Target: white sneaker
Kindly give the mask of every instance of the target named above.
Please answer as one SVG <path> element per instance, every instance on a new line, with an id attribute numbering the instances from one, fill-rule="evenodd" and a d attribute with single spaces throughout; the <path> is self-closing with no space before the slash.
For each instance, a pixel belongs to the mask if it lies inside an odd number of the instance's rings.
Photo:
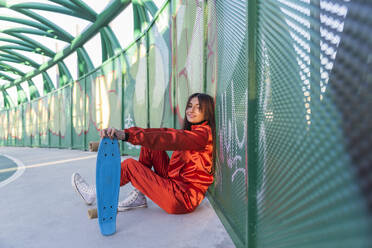
<path id="1" fill-rule="evenodd" d="M 136 189 L 134 189 L 124 201 L 119 202 L 118 207 L 118 211 L 125 211 L 137 208 L 146 208 L 147 206 L 147 201 L 145 195 Z"/>
<path id="2" fill-rule="evenodd" d="M 75 190 L 85 202 L 88 205 L 90 205 L 95 201 L 96 197 L 96 191 L 95 186 L 91 186 L 83 179 L 79 173 L 73 173 L 71 180 L 72 184 L 72 185 Z"/>

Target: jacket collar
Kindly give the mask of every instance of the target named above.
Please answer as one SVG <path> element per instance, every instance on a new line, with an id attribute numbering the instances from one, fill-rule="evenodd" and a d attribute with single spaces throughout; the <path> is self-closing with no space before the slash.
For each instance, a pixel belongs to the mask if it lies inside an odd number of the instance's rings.
<path id="1" fill-rule="evenodd" d="M 191 124 L 191 127 L 192 129 L 199 125 L 200 125 L 204 126 L 209 124 L 209 122 L 204 120 L 203 121 L 196 123 Z"/>

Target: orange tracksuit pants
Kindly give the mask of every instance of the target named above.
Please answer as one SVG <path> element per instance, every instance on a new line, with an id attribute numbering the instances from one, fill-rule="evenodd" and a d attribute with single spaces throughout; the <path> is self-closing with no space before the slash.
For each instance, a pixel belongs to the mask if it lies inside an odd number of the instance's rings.
<path id="1" fill-rule="evenodd" d="M 182 192 L 174 181 L 168 178 L 169 157 L 165 151 L 155 151 L 142 146 L 141 149 L 139 159 L 138 161 L 131 158 L 124 160 L 121 164 L 121 179 L 120 186 L 123 186 L 129 182 L 131 182 L 133 186 L 148 197 L 159 206 L 168 213 L 173 214 L 181 214 L 191 212 L 192 210 L 188 208 L 184 197 L 184 193 Z M 154 166 L 154 171 L 150 169 Z"/>

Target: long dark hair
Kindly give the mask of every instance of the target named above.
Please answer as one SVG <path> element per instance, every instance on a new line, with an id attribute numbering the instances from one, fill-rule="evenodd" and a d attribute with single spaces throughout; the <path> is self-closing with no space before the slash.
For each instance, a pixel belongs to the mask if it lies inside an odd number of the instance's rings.
<path id="1" fill-rule="evenodd" d="M 211 127 L 213 143 L 213 153 L 212 162 L 213 162 L 211 174 L 214 174 L 214 166 L 216 155 L 216 144 L 215 146 L 216 140 L 215 142 L 216 134 L 215 113 L 215 105 L 214 100 L 210 95 L 202 93 L 193 93 L 188 99 L 186 106 L 184 119 L 183 128 L 185 130 L 191 130 L 192 123 L 190 123 L 187 119 L 186 114 L 186 110 L 191 101 L 194 97 L 197 97 L 199 102 L 200 110 L 204 115 L 204 120 L 203 122 L 207 121 L 209 126 Z"/>

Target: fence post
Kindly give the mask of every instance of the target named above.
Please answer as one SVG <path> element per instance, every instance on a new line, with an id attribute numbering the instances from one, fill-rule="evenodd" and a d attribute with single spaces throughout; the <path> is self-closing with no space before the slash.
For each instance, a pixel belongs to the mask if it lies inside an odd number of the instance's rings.
<path id="1" fill-rule="evenodd" d="M 247 42 L 247 47 L 248 59 L 247 63 L 248 73 L 248 112 L 247 139 L 248 161 L 248 172 L 247 170 L 248 178 L 247 189 L 248 197 L 247 212 L 248 210 L 247 231 L 248 231 L 246 245 L 247 243 L 249 248 L 253 248 L 257 247 L 257 188 L 258 154 L 258 135 L 257 112 L 258 99 L 256 73 L 256 44 L 257 22 L 257 0 L 251 0 L 247 2 L 248 14 L 247 23 L 247 35 L 248 33 Z"/>

